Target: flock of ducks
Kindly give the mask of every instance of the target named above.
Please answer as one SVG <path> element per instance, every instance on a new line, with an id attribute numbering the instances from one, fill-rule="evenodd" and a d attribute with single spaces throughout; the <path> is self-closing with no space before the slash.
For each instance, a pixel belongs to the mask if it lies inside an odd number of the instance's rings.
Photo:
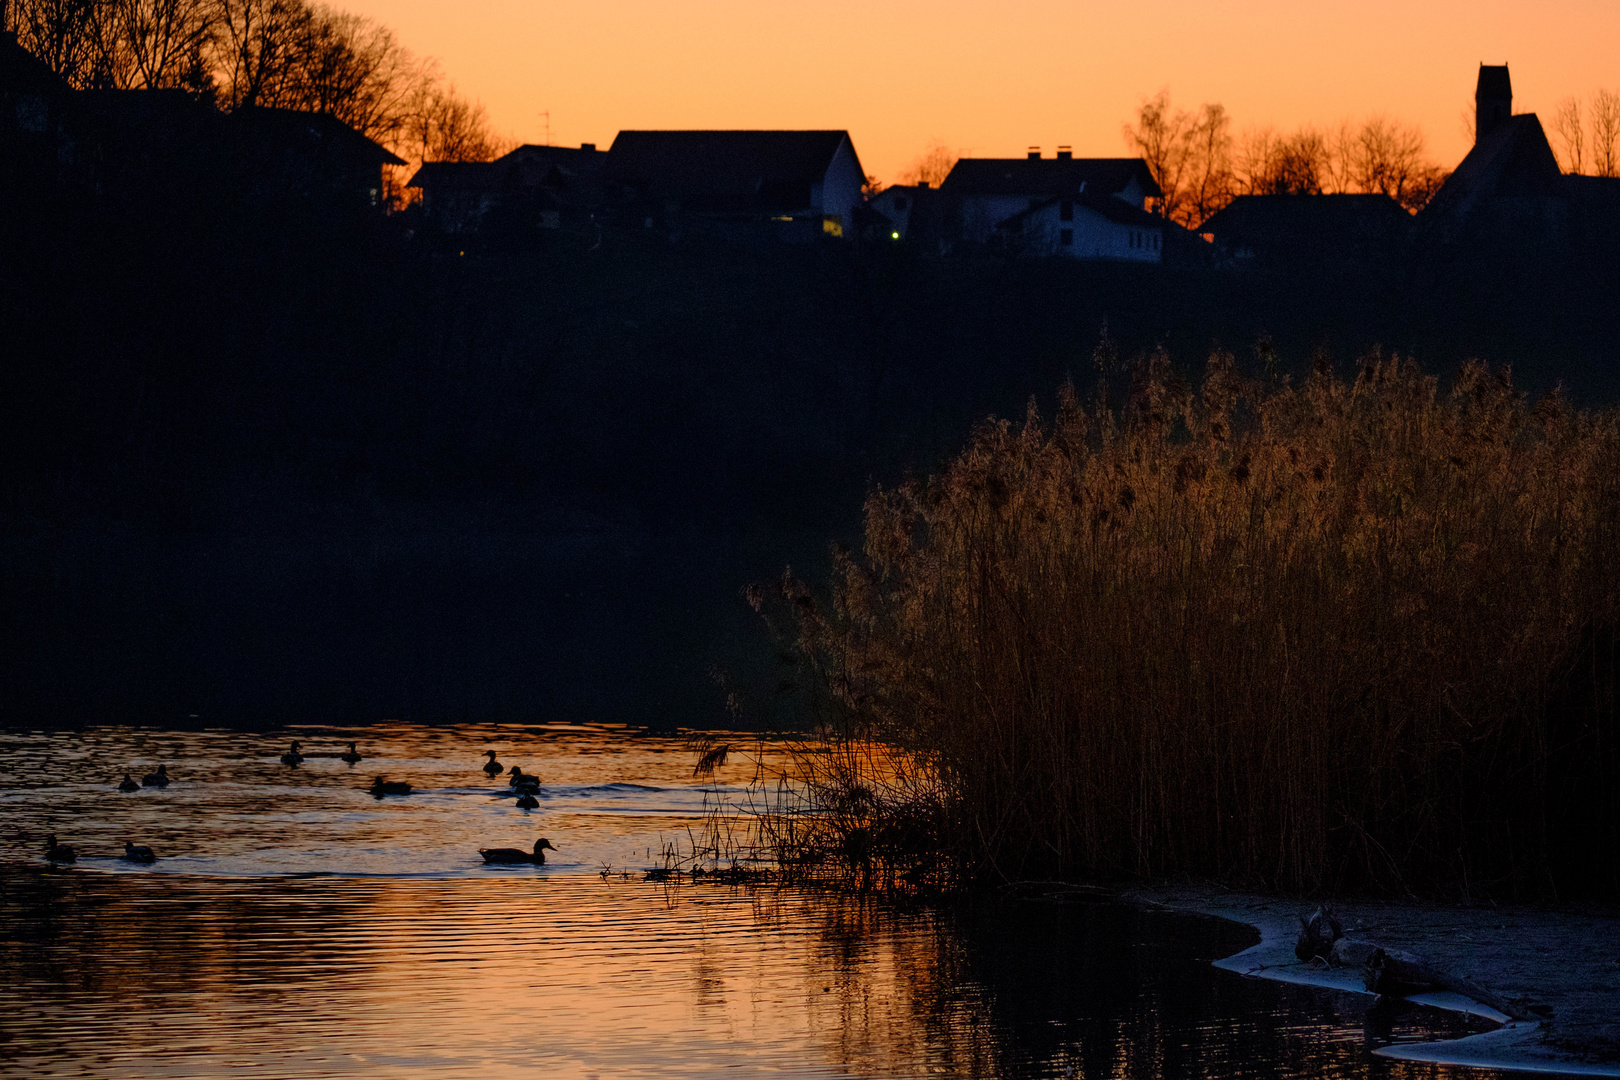
<path id="1" fill-rule="evenodd" d="M 509 776 L 510 788 L 517 796 L 516 806 L 523 809 L 537 809 L 540 781 L 537 775 L 526 774 L 516 764 L 508 770 L 498 761 L 496 751 L 484 751 L 487 760 L 481 770 L 492 779 L 504 773 Z M 557 850 L 547 838 L 537 840 L 530 851 L 514 848 L 479 848 L 478 852 L 486 865 L 545 864 L 545 850 Z M 171 781 L 165 764 L 159 764 L 154 772 L 146 774 L 138 784 L 127 770 L 117 788 L 122 793 L 136 792 L 145 787 L 166 788 Z M 54 833 L 46 837 L 45 860 L 54 865 L 66 865 L 76 862 L 77 853 L 73 847 L 60 842 Z M 376 798 L 411 795 L 413 788 L 409 782 L 388 780 L 382 775 L 377 775 L 368 791 Z M 156 862 L 158 857 L 150 846 L 133 844 L 125 839 L 123 859 L 146 866 Z M 279 760 L 284 765 L 295 766 L 305 761 L 300 741 L 294 740 Z M 356 746 L 356 742 L 347 742 L 348 750 L 337 758 L 352 766 L 363 759 Z"/>

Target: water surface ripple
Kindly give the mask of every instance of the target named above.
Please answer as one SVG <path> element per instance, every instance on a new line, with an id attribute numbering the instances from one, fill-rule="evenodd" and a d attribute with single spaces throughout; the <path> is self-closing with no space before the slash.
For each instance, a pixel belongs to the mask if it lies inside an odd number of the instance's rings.
<path id="1" fill-rule="evenodd" d="M 610 728 L 377 726 L 343 733 L 305 727 L 271 735 L 100 727 L 69 733 L 0 732 L 0 1074 L 35 1077 L 546 1077 L 737 1076 L 1424 1077 L 1460 1074 L 1371 1056 L 1385 1042 L 1463 1035 L 1471 1021 L 1425 1009 L 1372 1009 L 1365 998 L 1241 979 L 1207 964 L 1252 940 L 1241 927 L 1108 905 L 996 900 L 928 907 L 799 890 L 645 883 L 634 870 L 655 863 L 659 845 L 697 825 L 706 804 L 738 794 L 752 772 L 744 759 L 700 785 L 680 739 Z M 486 747 L 545 782 L 539 810 L 523 811 L 477 768 Z M 485 869 L 474 851 L 479 845 L 527 846 L 544 834 L 560 848 L 547 866 Z M 127 768 L 138 777 L 164 761 L 176 783 L 124 796 L 112 787 Z M 81 849 L 73 868 L 48 868 L 39 856 L 48 831 Z M 363 790 L 377 773 L 416 784 L 420 794 L 375 800 Z M 164 856 L 149 869 L 116 858 L 125 836 Z M 369 757 L 353 769 L 333 757 L 351 737 Z M 293 737 L 311 757 L 294 768 L 277 760 Z"/>

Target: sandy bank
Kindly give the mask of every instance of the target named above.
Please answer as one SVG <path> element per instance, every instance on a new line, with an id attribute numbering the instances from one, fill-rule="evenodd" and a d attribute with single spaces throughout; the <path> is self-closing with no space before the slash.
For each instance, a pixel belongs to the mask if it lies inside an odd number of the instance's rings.
<path id="1" fill-rule="evenodd" d="M 1571 1075 L 1620 1077 L 1620 913 L 1613 910 L 1446 906 L 1418 904 L 1342 903 L 1337 906 L 1347 934 L 1411 953 L 1494 994 L 1518 1015 L 1542 1019 L 1514 1020 L 1496 1010 L 1453 993 L 1415 995 L 1413 1001 L 1482 1015 L 1504 1025 L 1492 1031 L 1456 1041 L 1387 1047 L 1376 1052 L 1401 1059 Z M 1243 975 L 1365 993 L 1360 972 L 1311 967 L 1297 961 L 1293 951 L 1299 915 L 1308 914 L 1314 904 L 1186 886 L 1126 889 L 1121 895 L 1129 901 L 1230 919 L 1256 927 L 1262 937 L 1260 944 L 1215 964 Z"/>

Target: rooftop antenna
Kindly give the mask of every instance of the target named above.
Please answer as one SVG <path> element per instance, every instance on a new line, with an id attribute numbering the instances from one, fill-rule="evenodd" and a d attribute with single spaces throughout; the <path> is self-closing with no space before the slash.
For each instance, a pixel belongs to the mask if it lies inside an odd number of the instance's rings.
<path id="1" fill-rule="evenodd" d="M 551 134 L 550 113 L 548 109 L 539 113 L 540 116 L 544 118 L 545 128 L 545 141 L 544 145 L 549 146 L 552 144 Z"/>

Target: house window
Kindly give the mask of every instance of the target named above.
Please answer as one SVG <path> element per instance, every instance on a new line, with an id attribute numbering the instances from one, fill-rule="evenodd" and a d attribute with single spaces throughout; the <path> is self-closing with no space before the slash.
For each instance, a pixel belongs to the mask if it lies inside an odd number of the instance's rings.
<path id="1" fill-rule="evenodd" d="M 1062 200 L 1060 203 L 1060 220 L 1066 222 L 1073 221 L 1073 202 L 1070 200 Z"/>
<path id="2" fill-rule="evenodd" d="M 1062 229 L 1059 233 L 1059 242 L 1061 246 L 1073 246 L 1073 229 Z"/>

